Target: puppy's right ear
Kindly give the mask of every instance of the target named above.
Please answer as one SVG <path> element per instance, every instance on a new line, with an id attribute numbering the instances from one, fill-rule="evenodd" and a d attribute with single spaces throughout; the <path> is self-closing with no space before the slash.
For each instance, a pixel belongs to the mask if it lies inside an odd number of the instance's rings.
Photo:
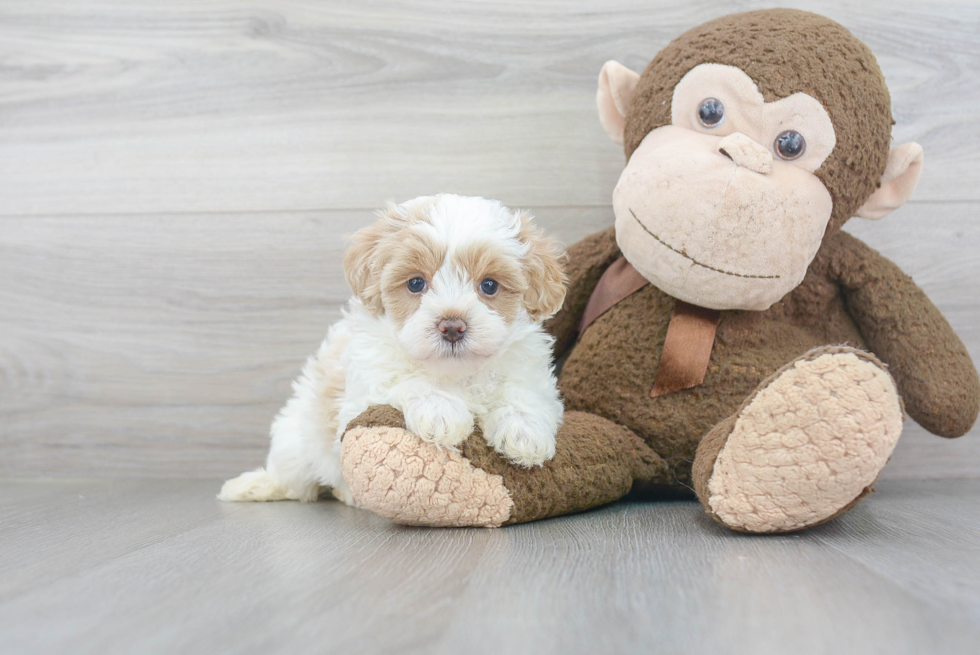
<path id="1" fill-rule="evenodd" d="M 381 272 L 383 265 L 381 254 L 384 239 L 399 230 L 403 221 L 396 206 L 390 203 L 385 210 L 380 211 L 378 220 L 357 232 L 351 237 L 352 245 L 345 254 L 344 259 L 345 277 L 355 296 L 359 298 L 364 306 L 375 315 L 382 313 L 383 309 L 381 294 Z"/>
<path id="2" fill-rule="evenodd" d="M 524 259 L 524 270 L 528 283 L 524 296 L 525 309 L 534 321 L 542 322 L 551 317 L 561 309 L 566 293 L 567 279 L 564 268 L 564 263 L 567 258 L 566 253 L 556 241 L 544 235 L 542 231 L 533 225 L 531 215 L 523 210 L 518 210 L 517 215 L 522 226 L 518 238 L 529 247 Z"/>

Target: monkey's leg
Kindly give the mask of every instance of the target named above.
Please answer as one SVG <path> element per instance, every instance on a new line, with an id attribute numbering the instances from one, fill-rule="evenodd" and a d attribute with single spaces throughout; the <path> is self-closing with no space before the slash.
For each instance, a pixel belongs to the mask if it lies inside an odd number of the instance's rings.
<path id="1" fill-rule="evenodd" d="M 894 449 L 902 430 L 903 410 L 893 379 L 873 355 L 846 347 L 817 348 L 787 365 L 759 386 L 738 412 L 713 428 L 699 445 L 693 468 L 694 487 L 708 514 L 733 530 L 760 533 L 790 532 L 822 523 L 853 507 L 872 490 L 872 485 Z"/>
<path id="2" fill-rule="evenodd" d="M 401 413 L 389 406 L 376 406 L 352 421 L 343 439 L 341 456 L 344 476 L 351 487 L 356 502 L 375 513 L 408 525 L 496 527 L 581 511 L 619 499 L 629 492 L 635 481 L 665 485 L 673 480 L 664 461 L 630 430 L 602 418 L 582 412 L 567 412 L 558 435 L 556 456 L 542 466 L 525 469 L 510 464 L 486 444 L 478 429 L 465 441 L 459 453 L 437 448 L 407 431 Z"/>

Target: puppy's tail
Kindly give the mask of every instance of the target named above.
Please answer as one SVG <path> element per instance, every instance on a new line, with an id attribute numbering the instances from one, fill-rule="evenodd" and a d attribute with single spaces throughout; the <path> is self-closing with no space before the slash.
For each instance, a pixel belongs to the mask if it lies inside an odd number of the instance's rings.
<path id="1" fill-rule="evenodd" d="M 298 494 L 292 493 L 286 488 L 278 485 L 266 469 L 261 467 L 253 471 L 246 472 L 233 479 L 226 481 L 218 495 L 219 500 L 230 502 L 260 502 L 286 500 L 306 500 Z"/>

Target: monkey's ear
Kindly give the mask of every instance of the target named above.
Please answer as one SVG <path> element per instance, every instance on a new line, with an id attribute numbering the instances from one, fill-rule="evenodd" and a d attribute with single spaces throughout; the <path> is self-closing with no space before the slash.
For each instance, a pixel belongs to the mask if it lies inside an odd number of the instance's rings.
<path id="1" fill-rule="evenodd" d="M 923 149 L 918 143 L 910 142 L 895 147 L 891 149 L 885 171 L 882 177 L 880 186 L 857 211 L 856 215 L 863 218 L 877 220 L 900 207 L 910 198 L 919 180 L 923 163 Z"/>
<path id="2" fill-rule="evenodd" d="M 606 132 L 616 144 L 623 145 L 624 137 L 625 116 L 640 77 L 640 75 L 615 61 L 607 61 L 603 66 L 599 75 L 597 95 L 597 104 L 601 123 Z"/>

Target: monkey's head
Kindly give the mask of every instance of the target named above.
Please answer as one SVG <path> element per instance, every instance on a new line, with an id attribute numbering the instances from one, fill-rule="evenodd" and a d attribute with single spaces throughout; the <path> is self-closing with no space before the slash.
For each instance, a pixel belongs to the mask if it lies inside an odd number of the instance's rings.
<path id="1" fill-rule="evenodd" d="M 891 115 L 889 94 L 873 53 L 846 29 L 827 18 L 803 11 L 776 9 L 725 16 L 690 30 L 663 49 L 640 76 L 615 62 L 607 62 L 600 75 L 597 101 L 602 125 L 613 140 L 624 146 L 628 161 L 612 196 L 618 244 L 629 262 L 652 283 L 674 297 L 707 308 L 764 310 L 799 285 L 824 240 L 836 233 L 852 215 L 878 219 L 906 202 L 921 173 L 922 148 L 913 142 L 890 148 Z"/>

